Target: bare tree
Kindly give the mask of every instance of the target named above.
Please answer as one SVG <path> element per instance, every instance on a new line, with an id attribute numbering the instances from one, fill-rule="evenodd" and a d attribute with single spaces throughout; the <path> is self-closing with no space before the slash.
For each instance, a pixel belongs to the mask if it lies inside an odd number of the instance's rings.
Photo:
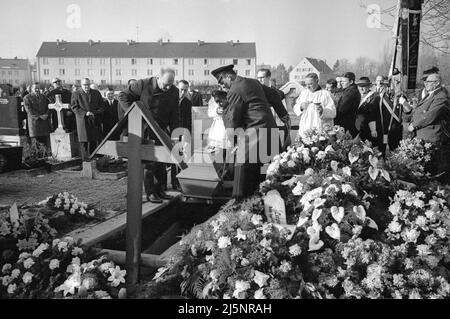
<path id="1" fill-rule="evenodd" d="M 421 42 L 426 45 L 445 54 L 450 54 L 450 0 L 424 0 L 422 8 Z M 381 16 L 380 23 L 382 27 L 381 30 L 392 30 L 393 21 L 397 14 L 397 0 L 392 0 L 392 6 L 390 6 L 381 10 Z M 363 8 L 367 9 L 369 4 L 369 0 L 360 0 L 360 3 Z"/>

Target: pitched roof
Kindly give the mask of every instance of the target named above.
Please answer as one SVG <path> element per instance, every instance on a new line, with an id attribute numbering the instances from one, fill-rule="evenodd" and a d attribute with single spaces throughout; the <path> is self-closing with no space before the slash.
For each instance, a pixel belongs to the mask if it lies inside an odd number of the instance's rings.
<path id="1" fill-rule="evenodd" d="M 3 69 L 27 69 L 28 67 L 28 60 L 26 59 L 1 59 L 0 57 L 0 68 Z"/>
<path id="2" fill-rule="evenodd" d="M 304 59 L 307 59 L 319 72 L 329 74 L 329 73 L 333 73 L 333 70 L 327 65 L 325 61 L 318 59 L 316 59 L 307 57 Z"/>
<path id="3" fill-rule="evenodd" d="M 228 42 L 222 43 L 190 42 L 158 42 L 133 42 L 129 44 L 125 42 L 64 42 L 43 42 L 36 56 L 39 57 L 127 57 L 144 58 L 148 57 L 157 58 L 174 58 L 178 57 L 197 58 L 249 58 L 256 57 L 256 47 L 255 43 L 235 43 Z"/>

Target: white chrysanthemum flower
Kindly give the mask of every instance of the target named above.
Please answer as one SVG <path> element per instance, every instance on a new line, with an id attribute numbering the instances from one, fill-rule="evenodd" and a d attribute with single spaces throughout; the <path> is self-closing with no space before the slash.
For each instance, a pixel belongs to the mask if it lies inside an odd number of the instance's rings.
<path id="1" fill-rule="evenodd" d="M 285 260 L 284 259 L 281 263 L 280 267 L 279 268 L 281 272 L 285 273 L 289 272 L 292 268 L 291 263 Z"/>
<path id="2" fill-rule="evenodd" d="M 49 269 L 52 270 L 59 268 L 60 264 L 59 260 L 57 259 L 52 259 L 49 264 Z"/>
<path id="3" fill-rule="evenodd" d="M 292 168 L 296 166 L 296 164 L 293 160 L 289 160 L 287 164 L 288 167 L 291 168 Z"/>
<path id="4" fill-rule="evenodd" d="M 12 294 L 16 291 L 17 287 L 17 285 L 15 284 L 9 284 L 7 290 L 8 294 Z"/>
<path id="5" fill-rule="evenodd" d="M 289 248 L 289 252 L 291 255 L 295 257 L 295 256 L 299 256 L 302 252 L 302 251 L 301 247 L 297 244 L 290 246 Z"/>
<path id="6" fill-rule="evenodd" d="M 264 289 L 262 288 L 257 290 L 256 289 L 254 296 L 255 299 L 267 299 L 265 295 L 264 294 Z"/>
<path id="7" fill-rule="evenodd" d="M 14 279 L 18 278 L 20 275 L 20 271 L 19 269 L 15 269 L 13 270 L 12 270 L 11 274 L 11 278 Z"/>
<path id="8" fill-rule="evenodd" d="M 4 264 L 2 268 L 2 273 L 4 274 L 11 269 L 12 269 L 12 265 L 8 263 L 6 264 Z"/>
<path id="9" fill-rule="evenodd" d="M 57 246 L 59 251 L 63 252 L 67 252 L 68 250 L 68 243 L 64 241 L 62 241 L 58 243 Z"/>
<path id="10" fill-rule="evenodd" d="M 388 226 L 389 231 L 393 233 L 398 233 L 402 230 L 402 226 L 398 223 L 397 219 L 395 219 L 391 221 L 391 222 Z"/>
<path id="11" fill-rule="evenodd" d="M 25 260 L 23 264 L 24 264 L 24 268 L 26 269 L 30 269 L 35 263 L 33 259 L 31 258 L 29 258 Z"/>
<path id="12" fill-rule="evenodd" d="M 250 284 L 246 281 L 241 280 L 237 280 L 235 284 L 235 290 L 233 293 L 233 297 L 238 298 L 239 298 L 241 293 L 246 291 L 246 290 L 250 289 Z"/>
<path id="13" fill-rule="evenodd" d="M 256 226 L 260 224 L 261 224 L 262 220 L 262 216 L 257 214 L 253 214 L 252 219 L 251 217 L 251 222 Z"/>
<path id="14" fill-rule="evenodd" d="M 342 187 L 342 191 L 344 194 L 349 193 L 353 191 L 353 187 L 352 189 L 351 185 L 347 184 L 343 184 Z"/>
<path id="15" fill-rule="evenodd" d="M 343 167 L 342 170 L 345 175 L 349 176 L 353 175 L 351 173 L 351 168 L 347 166 L 345 167 Z"/>
<path id="16" fill-rule="evenodd" d="M 25 284 L 31 283 L 31 282 L 33 278 L 33 274 L 29 272 L 27 272 L 23 275 L 22 279 Z"/>
<path id="17" fill-rule="evenodd" d="M 218 239 L 218 248 L 222 249 L 226 248 L 231 245 L 231 241 L 229 237 L 225 236 L 223 236 Z"/>
<path id="18" fill-rule="evenodd" d="M 427 220 L 425 216 L 418 216 L 415 221 L 415 224 L 419 226 L 420 227 L 425 227 L 427 223 Z"/>

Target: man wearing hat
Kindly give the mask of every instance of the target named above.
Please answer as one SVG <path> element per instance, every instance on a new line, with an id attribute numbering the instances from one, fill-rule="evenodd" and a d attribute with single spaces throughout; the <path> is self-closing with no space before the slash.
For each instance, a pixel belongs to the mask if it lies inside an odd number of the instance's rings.
<path id="1" fill-rule="evenodd" d="M 234 130 L 239 129 L 244 129 L 245 135 L 238 139 L 238 145 L 237 158 L 235 164 L 235 175 L 232 196 L 237 199 L 241 199 L 252 194 L 258 186 L 261 180 L 260 176 L 261 160 L 258 153 L 259 149 L 264 143 L 270 155 L 270 148 L 271 134 L 276 134 L 275 138 L 279 139 L 279 132 L 274 118 L 271 111 L 262 86 L 257 80 L 238 76 L 233 69 L 234 65 L 228 65 L 212 71 L 212 75 L 216 77 L 220 85 L 228 89 L 227 97 L 228 105 L 224 112 L 224 124 L 227 129 L 228 133 L 233 133 L 230 140 L 234 138 Z M 264 129 L 267 134 L 263 135 Z"/>
<path id="2" fill-rule="evenodd" d="M 53 89 L 52 91 L 48 92 L 46 96 L 49 100 L 51 105 L 56 102 L 56 95 L 60 95 L 61 99 L 61 103 L 70 105 L 71 101 L 71 96 L 72 94 L 70 90 L 64 88 L 60 79 L 55 77 L 52 81 Z M 76 131 L 76 122 L 74 113 L 68 109 L 62 109 L 62 122 L 63 127 L 66 132 L 71 132 Z M 54 131 L 58 126 L 56 110 L 52 109 L 50 111 L 51 113 L 52 127 Z"/>
<path id="3" fill-rule="evenodd" d="M 102 138 L 102 130 L 101 126 L 102 122 L 102 116 L 104 109 L 104 101 L 99 91 L 90 88 L 90 80 L 86 78 L 81 81 L 81 88 L 72 94 L 71 103 L 71 108 L 76 116 L 76 122 L 78 135 L 78 139 L 80 143 L 81 154 L 83 161 L 87 161 L 89 156 L 95 149 L 98 143 Z"/>
<path id="4" fill-rule="evenodd" d="M 379 146 L 379 142 L 377 126 L 377 121 L 379 114 L 380 97 L 378 93 L 370 90 L 372 83 L 368 77 L 362 77 L 354 84 L 356 84 L 361 95 L 361 100 L 357 109 L 356 114 L 355 126 L 359 136 L 362 141 L 366 141 L 367 140 L 371 142 L 373 146 Z"/>
<path id="5" fill-rule="evenodd" d="M 342 93 L 341 97 L 338 102 L 336 109 L 336 117 L 333 124 L 341 126 L 347 131 L 349 131 L 354 138 L 358 133 L 355 126 L 356 112 L 360 103 L 361 99 L 361 95 L 355 83 L 355 74 L 352 72 L 347 72 L 341 77 Z"/>

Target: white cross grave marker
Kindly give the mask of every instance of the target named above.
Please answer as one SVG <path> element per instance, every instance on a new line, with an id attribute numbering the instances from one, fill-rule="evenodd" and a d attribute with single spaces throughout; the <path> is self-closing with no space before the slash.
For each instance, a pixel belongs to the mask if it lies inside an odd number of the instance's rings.
<path id="1" fill-rule="evenodd" d="M 61 95 L 57 94 L 56 96 L 55 94 L 55 103 L 53 104 L 49 104 L 47 108 L 56 110 L 57 114 L 58 122 L 58 127 L 55 131 L 55 133 L 65 133 L 64 128 L 63 130 L 61 111 L 63 109 L 69 109 L 69 104 L 63 104 L 61 101 Z"/>

